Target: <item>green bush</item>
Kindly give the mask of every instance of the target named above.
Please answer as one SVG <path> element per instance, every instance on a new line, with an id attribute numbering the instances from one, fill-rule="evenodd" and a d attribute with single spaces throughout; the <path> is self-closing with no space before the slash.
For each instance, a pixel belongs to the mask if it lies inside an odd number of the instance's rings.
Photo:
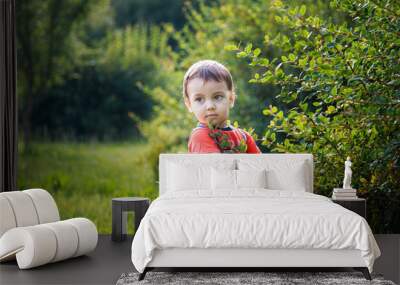
<path id="1" fill-rule="evenodd" d="M 306 12 L 306 6 L 296 7 L 285 6 L 279 1 L 275 1 L 275 24 L 282 27 L 283 33 L 268 33 L 265 37 L 267 48 L 273 47 L 282 50 L 282 56 L 271 58 L 260 56 L 264 48 L 248 44 L 244 49 L 232 46 L 231 50 L 237 50 L 237 57 L 248 57 L 256 72 L 251 82 L 259 84 L 271 84 L 281 87 L 278 99 L 289 107 L 285 110 L 271 105 L 263 110 L 263 114 L 272 118 L 263 136 L 263 143 L 277 152 L 306 152 L 313 153 L 315 158 L 315 187 L 317 193 L 330 196 L 333 188 L 340 186 L 343 178 L 343 162 L 348 155 L 353 159 L 353 187 L 357 188 L 359 196 L 368 198 L 368 219 L 372 228 L 375 233 L 387 233 L 400 232 L 400 88 L 400 3 L 396 1 L 359 1 L 331 1 L 332 8 L 344 13 L 351 19 L 349 24 L 343 23 L 339 25 Z"/>
<path id="2" fill-rule="evenodd" d="M 88 49 L 80 55 L 82 62 L 67 76 L 62 84 L 55 86 L 36 100 L 33 109 L 35 114 L 31 123 L 34 133 L 38 136 L 56 139 L 64 138 L 81 139 L 95 138 L 99 140 L 125 139 L 135 137 L 139 134 L 136 126 L 133 125 L 129 115 L 133 114 L 143 120 L 150 119 L 153 103 L 152 97 L 147 95 L 138 84 L 145 84 L 150 88 L 157 86 L 164 86 L 168 83 L 162 66 L 170 63 L 168 55 L 171 49 L 167 42 L 167 35 L 157 26 L 138 25 L 133 27 L 129 26 L 124 29 L 110 31 L 102 42 L 96 47 Z"/>

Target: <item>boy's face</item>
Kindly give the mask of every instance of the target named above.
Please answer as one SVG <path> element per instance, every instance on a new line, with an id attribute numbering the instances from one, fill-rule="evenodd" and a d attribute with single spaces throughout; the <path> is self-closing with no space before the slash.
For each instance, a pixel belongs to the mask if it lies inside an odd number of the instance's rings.
<path id="1" fill-rule="evenodd" d="M 223 128 L 229 116 L 229 109 L 233 107 L 235 99 L 235 95 L 227 87 L 225 81 L 221 82 L 217 82 L 212 80 L 206 82 L 200 78 L 194 78 L 189 81 L 187 87 L 188 98 L 185 98 L 185 104 L 189 111 L 194 113 L 198 121 L 204 124 L 212 123 L 215 126 Z"/>

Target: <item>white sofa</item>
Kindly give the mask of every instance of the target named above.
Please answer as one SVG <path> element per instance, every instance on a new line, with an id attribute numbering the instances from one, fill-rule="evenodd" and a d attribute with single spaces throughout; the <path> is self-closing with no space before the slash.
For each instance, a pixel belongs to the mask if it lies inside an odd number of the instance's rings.
<path id="1" fill-rule="evenodd" d="M 0 193 L 0 262 L 16 259 L 20 269 L 26 269 L 83 255 L 95 249 L 98 239 L 98 235 L 96 227 L 93 222 L 85 218 L 75 218 L 61 221 L 56 203 L 52 197 L 46 190 L 40 189 L 28 189 L 30 190 L 5 192 Z"/>

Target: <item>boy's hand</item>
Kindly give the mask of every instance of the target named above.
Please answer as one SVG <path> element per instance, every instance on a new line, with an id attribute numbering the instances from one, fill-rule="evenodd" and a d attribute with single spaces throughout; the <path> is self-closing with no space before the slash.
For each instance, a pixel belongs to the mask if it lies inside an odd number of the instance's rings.
<path id="1" fill-rule="evenodd" d="M 239 145 L 238 145 L 233 148 L 236 152 L 241 153 L 246 153 L 247 149 L 247 145 L 245 141 L 243 140 L 241 140 Z"/>
<path id="2" fill-rule="evenodd" d="M 208 121 L 208 127 L 210 130 L 209 135 L 214 141 L 222 153 L 246 153 L 247 149 L 247 145 L 245 141 L 241 139 L 239 145 L 235 146 L 232 147 L 232 145 L 229 140 L 229 136 L 226 134 L 224 134 L 212 124 Z"/>

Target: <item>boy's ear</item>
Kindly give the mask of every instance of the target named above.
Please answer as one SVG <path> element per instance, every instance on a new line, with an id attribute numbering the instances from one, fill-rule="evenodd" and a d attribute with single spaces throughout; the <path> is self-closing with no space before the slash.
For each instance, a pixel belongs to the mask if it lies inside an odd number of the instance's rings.
<path id="1" fill-rule="evenodd" d="M 234 106 L 234 105 L 236 98 L 236 94 L 233 92 L 232 92 L 229 98 L 230 104 L 230 108 L 233 108 Z"/>
<path id="2" fill-rule="evenodd" d="M 187 97 L 184 97 L 184 102 L 189 112 L 192 113 L 192 108 L 191 110 L 190 102 Z"/>

